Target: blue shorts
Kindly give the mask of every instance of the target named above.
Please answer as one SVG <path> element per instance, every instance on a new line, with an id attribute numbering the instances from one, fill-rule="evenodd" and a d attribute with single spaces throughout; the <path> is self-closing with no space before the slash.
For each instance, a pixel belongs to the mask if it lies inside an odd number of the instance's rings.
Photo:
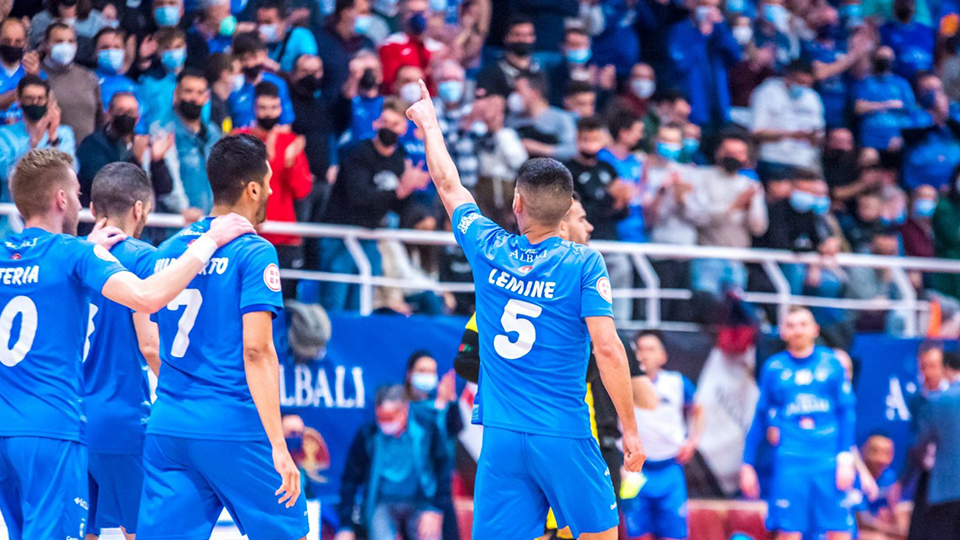
<path id="1" fill-rule="evenodd" d="M 9 532 L 9 540 L 84 538 L 88 511 L 87 460 L 86 447 L 76 442 L 40 437 L 0 437 L 0 509 Z"/>
<path id="2" fill-rule="evenodd" d="M 852 514 L 843 504 L 846 495 L 836 487 L 836 461 L 820 462 L 815 464 L 805 461 L 795 463 L 778 461 L 775 466 L 767 522 L 767 529 L 793 533 L 812 531 L 837 532 L 849 532 L 853 526 Z"/>
<path id="3" fill-rule="evenodd" d="M 529 434 L 485 426 L 483 433 L 483 443 L 476 476 L 473 538 L 477 540 L 528 540 L 542 535 L 548 509 L 553 508 L 559 527 L 569 526 L 574 537 L 584 533 L 599 533 L 618 526 L 619 518 L 611 478 L 596 441 L 591 438 L 569 438 Z"/>
<path id="4" fill-rule="evenodd" d="M 137 540 L 192 540 L 209 537 L 223 508 L 227 509 L 241 531 L 252 540 L 295 540 L 305 536 L 309 530 L 305 498 L 302 494 L 290 509 L 278 503 L 279 498 L 275 493 L 283 481 L 273 466 L 271 447 L 267 441 L 218 441 L 147 434 L 144 448 L 144 482 L 138 522 Z"/>
<path id="5" fill-rule="evenodd" d="M 643 470 L 646 481 L 636 498 L 622 501 L 628 535 L 634 537 L 652 534 L 659 538 L 681 539 L 688 537 L 687 514 L 687 486 L 682 465 L 674 460 L 645 463 Z"/>
<path id="6" fill-rule="evenodd" d="M 91 451 L 88 458 L 89 464 L 89 486 L 90 508 L 88 533 L 99 534 L 102 529 L 109 528 L 123 527 L 127 533 L 135 534 L 137 529 L 137 520 L 143 481 L 143 472 L 142 455 L 103 454 Z"/>

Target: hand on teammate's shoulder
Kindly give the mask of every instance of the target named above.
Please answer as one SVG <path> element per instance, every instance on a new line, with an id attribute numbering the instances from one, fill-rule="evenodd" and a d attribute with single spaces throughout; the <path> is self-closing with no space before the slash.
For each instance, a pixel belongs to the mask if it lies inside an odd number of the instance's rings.
<path id="1" fill-rule="evenodd" d="M 218 217 L 212 221 L 211 226 L 207 234 L 221 247 L 227 244 L 236 238 L 245 234 L 250 234 L 256 232 L 252 224 L 245 218 L 235 213 L 231 213 L 226 215 Z"/>

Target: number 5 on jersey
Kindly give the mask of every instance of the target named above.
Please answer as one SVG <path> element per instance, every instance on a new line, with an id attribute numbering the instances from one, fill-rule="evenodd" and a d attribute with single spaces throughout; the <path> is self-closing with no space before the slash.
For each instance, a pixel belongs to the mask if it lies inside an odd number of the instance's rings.
<path id="1" fill-rule="evenodd" d="M 517 333 L 516 341 L 511 340 L 509 335 L 497 335 L 494 340 L 494 349 L 503 359 L 513 360 L 518 359 L 529 353 L 533 346 L 536 339 L 536 330 L 533 321 L 518 317 L 523 316 L 534 320 L 542 314 L 542 307 L 521 300 L 511 299 L 506 305 L 500 322 L 507 333 Z"/>
<path id="2" fill-rule="evenodd" d="M 186 289 L 176 296 L 166 307 L 168 310 L 176 311 L 185 306 L 185 308 L 178 322 L 178 330 L 171 348 L 171 355 L 178 358 L 183 358 L 189 345 L 189 335 L 196 321 L 197 316 L 203 301 L 201 292 L 196 289 Z"/>

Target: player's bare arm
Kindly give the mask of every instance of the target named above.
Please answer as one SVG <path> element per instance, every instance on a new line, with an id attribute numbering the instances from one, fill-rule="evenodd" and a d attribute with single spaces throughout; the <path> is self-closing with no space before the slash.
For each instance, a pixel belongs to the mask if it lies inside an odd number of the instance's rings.
<path id="1" fill-rule="evenodd" d="M 150 314 L 136 312 L 132 316 L 135 330 L 140 351 L 144 357 L 149 368 L 155 376 L 159 376 L 159 370 L 161 362 L 159 354 L 159 334 L 158 325 L 150 320 Z"/>
<path id="2" fill-rule="evenodd" d="M 413 121 L 420 130 L 424 138 L 426 159 L 429 171 L 441 199 L 448 214 L 452 217 L 454 210 L 461 205 L 475 202 L 473 197 L 470 193 L 462 184 L 454 162 L 445 146 L 443 135 L 438 122 L 435 109 L 428 90 L 424 82 L 420 79 L 421 99 L 407 110 L 407 117 Z"/>
<path id="3" fill-rule="evenodd" d="M 613 318 L 605 316 L 585 317 L 602 381 L 616 409 L 623 427 L 623 440 L 624 462 L 626 469 L 632 472 L 640 472 L 645 458 L 645 453 L 639 436 L 633 408 L 633 397 L 626 351 L 617 333 Z"/>
<path id="4" fill-rule="evenodd" d="M 659 402 L 654 385 L 650 377 L 646 375 L 631 378 L 631 383 L 633 394 L 633 401 L 635 407 L 646 410 L 654 410 L 657 406 Z"/>
<path id="5" fill-rule="evenodd" d="M 282 428 L 279 402 L 279 363 L 272 337 L 272 317 L 270 312 L 250 312 L 243 315 L 243 346 L 245 374 L 250 392 L 272 449 L 274 466 L 282 478 L 282 484 L 275 494 L 281 496 L 278 503 L 283 504 L 288 508 L 293 506 L 300 494 L 301 489 L 300 474 L 289 453 Z"/>
<path id="6" fill-rule="evenodd" d="M 174 299 L 207 264 L 216 250 L 241 235 L 256 232 L 248 220 L 236 214 L 231 214 L 214 219 L 209 231 L 196 239 L 184 254 L 167 267 L 143 281 L 131 272 L 122 272 L 115 274 L 108 279 L 101 291 L 106 298 L 139 312 L 154 313 Z"/>

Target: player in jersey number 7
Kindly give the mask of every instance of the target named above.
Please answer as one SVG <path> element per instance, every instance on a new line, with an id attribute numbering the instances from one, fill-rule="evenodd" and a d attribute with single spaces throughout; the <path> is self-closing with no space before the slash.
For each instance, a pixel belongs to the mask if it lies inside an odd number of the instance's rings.
<path id="1" fill-rule="evenodd" d="M 421 99 L 406 112 L 424 136 L 428 168 L 439 195 L 452 220 L 454 233 L 472 266 L 476 284 L 478 333 L 481 344 L 481 379 L 473 421 L 484 425 L 483 446 L 478 465 L 473 538 L 480 540 L 524 540 L 540 535 L 548 503 L 554 509 L 558 523 L 583 540 L 611 540 L 617 537 L 617 506 L 609 473 L 590 432 L 584 375 L 591 340 L 601 375 L 623 425 L 624 465 L 630 471 L 640 471 L 645 456 L 637 430 L 626 354 L 612 317 L 609 281 L 602 258 L 596 251 L 560 239 L 560 222 L 571 206 L 573 190 L 569 171 L 553 159 L 533 159 L 519 170 L 513 206 L 521 236 L 509 234 L 479 212 L 471 193 L 461 185 L 457 169 L 446 148 L 427 86 L 420 80 Z"/>

